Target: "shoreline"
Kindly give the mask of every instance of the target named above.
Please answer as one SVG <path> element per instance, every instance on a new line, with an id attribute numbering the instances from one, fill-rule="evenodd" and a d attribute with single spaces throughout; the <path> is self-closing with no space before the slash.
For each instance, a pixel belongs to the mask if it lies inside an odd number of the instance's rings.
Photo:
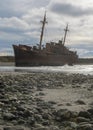
<path id="1" fill-rule="evenodd" d="M 37 73 L 34 72 L 30 73 L 10 72 L 8 73 L 0 72 L 0 118 L 0 129 L 2 125 L 2 130 L 7 127 L 7 130 L 20 130 L 18 129 L 25 130 L 57 130 L 69 130 L 67 129 L 74 130 L 80 130 L 88 127 L 92 129 L 93 128 L 92 124 L 93 118 L 92 120 L 93 113 L 92 115 L 93 107 L 93 75 L 74 74 L 52 73 L 41 73 L 43 72 Z"/>
<path id="2" fill-rule="evenodd" d="M 69 65 L 61 66 L 54 66 L 56 67 L 51 66 L 47 66 L 33 67 L 22 67 L 10 66 L 6 66 L 2 65 L 4 66 L 0 66 L 0 72 L 9 73 L 9 72 L 13 73 L 11 72 L 16 73 L 56 73 L 71 74 L 80 74 L 89 75 L 93 75 L 93 65 L 81 65 L 67 66 Z"/>
<path id="3" fill-rule="evenodd" d="M 0 66 L 15 66 L 15 63 L 13 62 L 0 62 Z"/>

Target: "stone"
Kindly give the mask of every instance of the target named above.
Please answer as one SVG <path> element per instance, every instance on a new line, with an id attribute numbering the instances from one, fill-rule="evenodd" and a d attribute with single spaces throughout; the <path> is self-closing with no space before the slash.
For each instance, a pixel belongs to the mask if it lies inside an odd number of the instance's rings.
<path id="1" fill-rule="evenodd" d="M 90 113 L 91 113 L 92 116 L 93 114 L 93 108 L 86 110 Z"/>
<path id="2" fill-rule="evenodd" d="M 16 106 L 17 110 L 20 111 L 25 111 L 25 108 L 22 106 Z"/>
<path id="3" fill-rule="evenodd" d="M 34 116 L 36 121 L 38 122 L 42 122 L 43 121 L 42 116 L 43 115 L 35 114 L 35 116 Z"/>
<path id="4" fill-rule="evenodd" d="M 18 125 L 19 123 L 21 125 L 22 123 L 22 125 L 25 124 L 25 120 L 21 119 L 19 119 L 18 121 Z"/>
<path id="5" fill-rule="evenodd" d="M 79 125 L 77 126 L 77 130 L 93 130 L 93 126 L 90 124 L 82 124 L 84 125 Z"/>
<path id="6" fill-rule="evenodd" d="M 2 129 L 4 130 L 26 130 L 24 128 L 16 126 L 15 127 L 13 126 L 7 126 Z"/>
<path id="7" fill-rule="evenodd" d="M 33 129 L 34 130 L 49 130 L 49 128 L 47 127 L 41 127 Z"/>
<path id="8" fill-rule="evenodd" d="M 60 124 L 66 128 L 67 127 L 69 127 L 71 129 L 76 129 L 77 125 L 75 122 L 68 121 L 64 121 Z"/>
<path id="9" fill-rule="evenodd" d="M 2 81 L 0 81 L 0 89 L 5 88 L 5 83 Z"/>
<path id="10" fill-rule="evenodd" d="M 80 111 L 78 115 L 78 116 L 87 118 L 91 119 L 91 114 L 87 111 Z"/>
<path id="11" fill-rule="evenodd" d="M 31 116 L 31 114 L 29 110 L 25 110 L 23 114 L 24 118 L 25 116 L 26 118 Z"/>
<path id="12" fill-rule="evenodd" d="M 50 116 L 48 113 L 43 113 L 42 116 L 42 118 L 47 120 L 52 118 Z"/>
<path id="13" fill-rule="evenodd" d="M 29 117 L 27 121 L 27 124 L 31 126 L 35 125 L 36 121 L 34 117 Z"/>
<path id="14" fill-rule="evenodd" d="M 42 125 L 47 126 L 50 124 L 49 121 L 50 120 L 46 120 L 42 122 Z"/>
<path id="15" fill-rule="evenodd" d="M 45 94 L 42 92 L 39 93 L 40 96 L 44 96 Z"/>
<path id="16" fill-rule="evenodd" d="M 67 106 L 72 106 L 71 103 L 66 103 Z"/>
<path id="17" fill-rule="evenodd" d="M 48 103 L 50 103 L 52 105 L 58 104 L 54 101 L 48 101 Z"/>
<path id="18" fill-rule="evenodd" d="M 69 110 L 65 109 L 61 109 L 56 112 L 56 116 L 55 119 L 61 121 L 69 120 L 72 116 L 71 112 Z"/>
<path id="19" fill-rule="evenodd" d="M 91 87 L 92 90 L 93 88 L 93 84 L 92 83 L 90 87 Z"/>
<path id="20" fill-rule="evenodd" d="M 49 130 L 61 130 L 57 127 L 59 126 L 50 126 Z"/>
<path id="21" fill-rule="evenodd" d="M 43 89 L 38 87 L 37 90 L 38 91 L 43 91 Z"/>
<path id="22" fill-rule="evenodd" d="M 3 115 L 3 119 L 9 121 L 17 119 L 16 118 L 16 116 L 11 113 L 4 113 Z"/>
<path id="23" fill-rule="evenodd" d="M 83 117 L 77 117 L 77 121 L 78 123 L 85 122 L 89 122 L 90 121 L 89 117 L 88 119 Z"/>
<path id="24" fill-rule="evenodd" d="M 85 105 L 86 103 L 85 102 L 81 100 L 77 100 L 75 103 L 79 105 Z"/>

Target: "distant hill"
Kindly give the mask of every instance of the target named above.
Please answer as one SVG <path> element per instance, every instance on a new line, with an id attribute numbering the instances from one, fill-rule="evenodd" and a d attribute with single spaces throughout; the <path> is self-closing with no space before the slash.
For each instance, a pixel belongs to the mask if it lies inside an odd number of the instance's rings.
<path id="1" fill-rule="evenodd" d="M 93 64 L 93 58 L 79 58 L 77 63 L 75 64 Z M 0 56 L 0 62 L 15 62 L 15 60 L 14 56 Z"/>
<path id="2" fill-rule="evenodd" d="M 0 56 L 0 62 L 14 62 L 14 56 Z"/>
<path id="3" fill-rule="evenodd" d="M 93 58 L 79 58 L 78 63 L 81 64 L 93 64 Z"/>

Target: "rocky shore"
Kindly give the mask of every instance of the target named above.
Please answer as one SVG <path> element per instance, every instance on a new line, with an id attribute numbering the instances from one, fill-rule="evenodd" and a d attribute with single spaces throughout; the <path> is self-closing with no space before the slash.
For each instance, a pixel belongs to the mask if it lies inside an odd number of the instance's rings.
<path id="1" fill-rule="evenodd" d="M 52 73 L 19 73 L 13 72 L 11 73 L 0 73 L 0 130 L 93 130 L 93 76 L 91 75 L 74 74 Z"/>

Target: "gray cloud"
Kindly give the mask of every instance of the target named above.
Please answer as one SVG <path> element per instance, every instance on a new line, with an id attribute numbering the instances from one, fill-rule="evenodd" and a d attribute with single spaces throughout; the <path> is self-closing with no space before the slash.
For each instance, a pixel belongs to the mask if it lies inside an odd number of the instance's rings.
<path id="1" fill-rule="evenodd" d="M 73 5 L 69 3 L 54 3 L 56 4 L 52 4 L 50 7 L 50 10 L 57 13 L 66 15 L 76 17 L 86 15 L 92 15 L 93 13 L 93 8 L 81 8 L 83 7 Z"/>
<path id="2" fill-rule="evenodd" d="M 0 17 L 10 17 L 15 16 L 19 17 L 24 13 L 25 9 L 24 6 L 25 8 L 25 2 L 24 4 L 25 0 L 20 0 L 20 3 L 18 0 L 14 1 L 16 0 L 2 0 L 4 1 L 0 1 Z"/>
<path id="3" fill-rule="evenodd" d="M 6 51 L 5 47 L 6 48 L 11 48 L 12 51 L 12 44 L 25 44 L 34 45 L 38 43 L 39 41 L 41 29 L 40 19 L 41 21 L 44 14 L 45 9 L 47 9 L 47 16 L 48 24 L 47 24 L 45 29 L 43 43 L 47 42 L 48 41 L 58 41 L 64 34 L 64 29 L 67 21 L 69 24 L 69 30 L 70 30 L 67 36 L 66 43 L 67 46 L 71 48 L 76 48 L 80 56 L 87 55 L 89 51 L 92 55 L 93 46 L 92 48 L 93 38 L 92 36 L 93 32 L 92 27 L 93 19 L 91 16 L 92 12 L 93 14 L 92 4 L 90 8 L 89 9 L 86 3 L 84 1 L 82 5 L 78 1 L 80 0 L 77 0 L 77 4 L 73 2 L 75 0 L 68 0 L 69 2 L 70 3 L 66 3 L 66 1 L 56 0 L 1 0 L 0 3 L 0 33 L 1 31 L 0 40 L 0 48 Z M 68 17 L 68 16 L 72 16 L 73 17 Z M 89 15 L 88 17 L 86 16 Z M 81 16 L 83 17 L 78 17 Z M 73 46 L 76 45 L 78 46 Z"/>
<path id="4" fill-rule="evenodd" d="M 29 8 L 34 7 L 36 8 L 45 7 L 48 5 L 51 0 L 38 0 L 38 3 L 37 0 L 28 0 L 30 1 L 26 1 L 26 4 Z"/>
<path id="5" fill-rule="evenodd" d="M 18 17 L 20 17 L 27 13 L 27 12 L 33 8 L 38 8 L 42 7 L 47 6 L 50 0 L 38 0 L 38 3 L 37 0 L 1 0 L 0 3 L 0 17 L 4 18 L 2 17 L 8 17 L 8 18 L 13 16 Z"/>
<path id="6" fill-rule="evenodd" d="M 30 31 L 31 27 L 30 29 L 30 25 L 23 20 L 20 19 L 16 17 L 11 17 L 13 18 L 0 18 L 0 30 L 2 33 L 2 37 L 0 39 L 9 39 L 9 35 L 10 35 L 10 39 L 13 38 L 13 36 L 15 40 L 15 35 L 18 35 L 18 37 L 25 33 L 25 32 Z M 11 36 L 12 34 L 12 37 Z"/>

